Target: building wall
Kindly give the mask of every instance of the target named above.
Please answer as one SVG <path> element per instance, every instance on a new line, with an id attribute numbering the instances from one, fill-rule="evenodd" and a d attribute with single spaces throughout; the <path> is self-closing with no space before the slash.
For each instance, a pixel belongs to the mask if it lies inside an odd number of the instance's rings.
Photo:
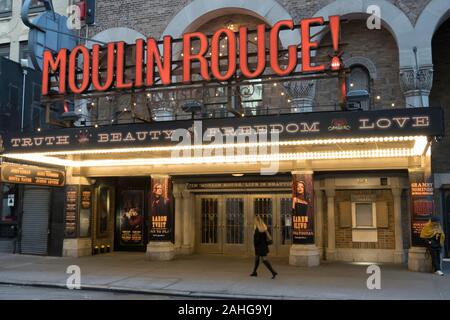
<path id="1" fill-rule="evenodd" d="M 450 81 L 450 18 L 438 29 L 433 39 L 433 51 L 434 73 L 434 78 L 432 90 L 430 96 L 431 105 L 442 107 L 444 111 L 445 137 L 438 143 L 434 143 L 432 151 L 433 156 L 432 161 L 433 171 L 436 173 L 450 172 L 450 95 L 448 90 Z"/>
<path id="2" fill-rule="evenodd" d="M 335 200 L 335 219 L 336 225 L 335 229 L 336 235 L 336 248 L 370 249 L 395 249 L 394 217 L 393 206 L 393 202 L 391 190 L 337 190 Z M 346 201 L 346 202 L 351 201 L 351 195 L 372 195 L 376 197 L 376 201 L 383 201 L 387 202 L 389 215 L 388 216 L 388 228 L 382 228 L 378 227 L 377 231 L 378 235 L 378 242 L 352 242 L 352 227 L 341 227 L 340 220 L 341 216 L 339 210 L 340 210 L 339 203 Z"/>
<path id="3" fill-rule="evenodd" d="M 362 58 L 368 59 L 376 66 L 376 79 L 372 79 L 373 82 L 371 86 L 373 90 L 371 94 L 374 109 L 387 109 L 392 108 L 392 102 L 397 107 L 404 107 L 405 104 L 399 81 L 399 68 L 398 47 L 393 37 L 387 29 L 375 30 L 367 30 L 364 19 L 363 20 L 350 21 L 342 25 L 341 38 L 346 45 L 343 49 L 344 53 L 342 57 L 344 63 L 350 59 L 363 57 Z M 316 105 L 319 110 L 327 110 L 331 108 L 330 103 L 336 101 L 339 94 L 338 81 L 336 79 L 317 81 L 316 96 Z M 331 45 L 331 39 L 329 33 L 322 39 L 322 44 L 327 45 Z M 318 56 L 325 56 L 324 51 L 329 52 L 330 48 L 320 50 Z M 380 95 L 380 100 L 375 98 Z"/>
<path id="4" fill-rule="evenodd" d="M 12 16 L 0 18 L 0 44 L 5 44 L 10 43 L 10 59 L 19 62 L 20 56 L 20 42 L 28 40 L 28 36 L 29 28 L 24 25 L 21 19 L 20 12 L 21 10 L 22 0 L 13 0 L 12 9 Z M 66 11 L 69 4 L 72 0 L 58 0 L 53 2 L 53 4 L 56 12 L 66 16 Z M 39 14 L 38 13 L 30 14 L 31 19 Z"/>

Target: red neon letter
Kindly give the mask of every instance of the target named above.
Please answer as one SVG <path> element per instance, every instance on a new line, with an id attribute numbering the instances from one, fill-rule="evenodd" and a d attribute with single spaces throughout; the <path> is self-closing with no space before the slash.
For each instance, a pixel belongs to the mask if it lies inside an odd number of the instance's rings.
<path id="1" fill-rule="evenodd" d="M 211 70 L 213 75 L 217 80 L 224 81 L 228 80 L 236 71 L 236 38 L 234 33 L 231 29 L 223 28 L 216 31 L 212 38 L 211 49 Z M 220 39 L 222 34 L 227 37 L 228 55 L 227 72 L 223 75 L 221 74 L 220 69 Z"/>
<path id="2" fill-rule="evenodd" d="M 135 77 L 134 86 L 138 88 L 143 86 L 143 78 L 144 50 L 144 40 L 142 39 L 138 39 L 139 40 L 136 40 L 135 48 L 136 52 L 135 55 Z"/>
<path id="3" fill-rule="evenodd" d="M 56 57 L 55 61 L 51 52 L 49 51 L 45 51 L 43 57 L 43 67 L 42 90 L 42 95 L 47 95 L 49 90 L 50 84 L 50 80 L 49 67 L 53 73 L 59 69 L 59 94 L 66 94 L 66 79 L 67 57 L 67 49 L 61 49 Z"/>
<path id="4" fill-rule="evenodd" d="M 311 55 L 311 51 L 310 53 L 311 48 L 316 48 L 319 44 L 316 42 L 310 42 L 310 25 L 314 23 L 318 23 L 322 25 L 324 21 L 323 17 L 313 18 L 305 19 L 301 21 L 301 35 L 302 41 L 301 45 L 302 49 L 302 72 L 319 72 L 325 70 L 325 65 L 313 66 L 310 65 Z"/>
<path id="5" fill-rule="evenodd" d="M 117 45 L 117 56 L 116 77 L 116 88 L 119 89 L 129 89 L 133 86 L 132 82 L 130 82 L 124 83 L 125 73 L 125 42 L 118 42 Z"/>
<path id="6" fill-rule="evenodd" d="M 292 45 L 288 47 L 288 63 L 287 68 L 283 70 L 279 65 L 278 60 L 278 46 L 279 32 L 282 26 L 292 30 L 294 28 L 294 24 L 292 20 L 283 20 L 276 23 L 273 27 L 270 33 L 270 62 L 272 70 L 278 75 L 283 76 L 290 74 L 295 68 L 297 63 L 297 45 Z"/>
<path id="7" fill-rule="evenodd" d="M 71 92 L 76 94 L 80 94 L 87 90 L 90 84 L 90 60 L 89 51 L 85 46 L 79 45 L 73 49 L 70 55 L 69 60 L 69 75 L 68 82 Z M 78 79 L 76 71 L 78 66 L 78 56 L 80 53 L 82 56 L 83 62 L 82 73 L 81 84 L 82 85 L 78 86 Z"/>
<path id="8" fill-rule="evenodd" d="M 156 64 L 158 68 L 160 78 L 163 84 L 167 85 L 171 83 L 171 70 L 172 64 L 171 60 L 172 52 L 171 54 L 172 44 L 172 37 L 168 36 L 164 36 L 163 41 L 163 59 L 164 63 L 162 63 L 160 54 L 157 43 L 154 39 L 148 37 L 147 44 L 147 86 L 152 86 L 154 83 L 154 65 L 156 59 Z"/>
<path id="9" fill-rule="evenodd" d="M 100 79 L 101 76 L 100 71 L 100 45 L 94 44 L 92 48 L 92 84 L 96 91 L 105 91 L 109 90 L 113 83 L 114 77 L 114 57 L 115 43 L 109 43 L 106 48 L 107 52 L 107 62 L 106 79 L 103 85 L 101 84 Z"/>
<path id="10" fill-rule="evenodd" d="M 247 27 L 240 27 L 239 32 L 239 38 L 240 46 L 239 44 L 240 54 L 239 52 L 240 69 L 243 75 L 248 79 L 255 78 L 261 75 L 264 71 L 266 65 L 265 42 L 265 24 L 261 24 L 257 26 L 257 66 L 254 72 L 250 72 L 248 65 L 248 59 L 247 36 Z"/>
<path id="11" fill-rule="evenodd" d="M 208 42 L 207 38 L 203 33 L 199 32 L 195 32 L 183 35 L 183 82 L 187 83 L 191 81 L 191 61 L 195 60 L 199 61 L 200 65 L 200 73 L 203 79 L 208 81 L 210 78 L 208 72 L 208 64 L 206 59 L 204 56 L 208 49 Z M 198 38 L 200 41 L 200 46 L 198 54 L 191 54 L 191 38 Z"/>

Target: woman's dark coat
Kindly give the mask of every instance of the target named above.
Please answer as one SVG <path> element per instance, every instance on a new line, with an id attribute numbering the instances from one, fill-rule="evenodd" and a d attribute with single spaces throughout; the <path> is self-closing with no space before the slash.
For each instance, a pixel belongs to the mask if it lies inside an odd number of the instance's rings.
<path id="1" fill-rule="evenodd" d="M 260 256 L 267 256 L 267 255 L 269 251 L 266 232 L 259 232 L 258 229 L 255 229 L 254 238 L 255 255 Z"/>

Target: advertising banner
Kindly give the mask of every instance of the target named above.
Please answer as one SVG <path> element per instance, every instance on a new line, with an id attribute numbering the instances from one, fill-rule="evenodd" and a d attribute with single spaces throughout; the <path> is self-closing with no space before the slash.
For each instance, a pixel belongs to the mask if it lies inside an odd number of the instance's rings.
<path id="1" fill-rule="evenodd" d="M 299 173 L 293 175 L 292 189 L 293 189 L 292 205 L 293 221 L 292 226 L 293 240 L 293 244 L 314 244 L 314 205 L 313 201 L 314 197 L 313 180 L 313 173 Z"/>
<path id="2" fill-rule="evenodd" d="M 160 241 L 162 242 L 173 241 L 173 235 L 174 227 L 173 225 L 174 205 L 172 193 L 172 184 L 171 179 L 167 176 L 152 176 L 151 192 L 150 199 L 150 222 L 149 241 Z"/>
<path id="3" fill-rule="evenodd" d="M 125 190 L 120 193 L 120 245 L 143 245 L 144 218 L 144 191 L 140 190 Z"/>
<path id="4" fill-rule="evenodd" d="M 424 240 L 420 238 L 420 233 L 425 223 L 427 223 L 433 214 L 434 208 L 434 186 L 432 176 L 425 171 L 409 171 L 410 189 L 410 194 L 411 226 L 411 236 L 412 246 L 425 246 Z"/>

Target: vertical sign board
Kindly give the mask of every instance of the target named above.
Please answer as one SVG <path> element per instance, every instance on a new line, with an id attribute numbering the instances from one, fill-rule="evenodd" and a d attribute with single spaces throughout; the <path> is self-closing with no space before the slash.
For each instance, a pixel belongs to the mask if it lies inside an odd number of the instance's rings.
<path id="1" fill-rule="evenodd" d="M 298 174 L 293 174 L 292 188 L 293 188 L 292 204 L 293 220 L 292 228 L 293 236 L 293 244 L 314 244 L 314 205 L 313 201 L 314 197 L 313 180 L 313 173 L 300 173 Z"/>
<path id="2" fill-rule="evenodd" d="M 434 211 L 434 186 L 432 177 L 429 173 L 422 171 L 410 171 L 409 173 L 410 187 L 411 233 L 412 246 L 425 246 L 424 240 L 419 237 L 424 224 L 428 222 Z"/>
<path id="3" fill-rule="evenodd" d="M 174 214 L 174 202 L 172 192 L 172 180 L 167 176 L 152 176 L 151 184 L 150 207 L 150 222 L 149 239 L 150 241 L 173 242 L 174 234 L 173 216 Z"/>
<path id="4" fill-rule="evenodd" d="M 81 198 L 80 215 L 79 230 L 80 228 L 79 237 L 89 237 L 91 234 L 91 228 L 92 202 L 92 188 L 89 186 L 81 186 Z"/>
<path id="5" fill-rule="evenodd" d="M 120 194 L 120 244 L 129 246 L 142 245 L 144 240 L 143 238 L 144 230 L 144 190 L 123 190 Z"/>
<path id="6" fill-rule="evenodd" d="M 78 227 L 77 223 L 78 219 L 78 206 L 79 190 L 79 186 L 75 185 L 67 185 L 65 191 L 65 238 L 76 238 L 77 236 Z"/>

